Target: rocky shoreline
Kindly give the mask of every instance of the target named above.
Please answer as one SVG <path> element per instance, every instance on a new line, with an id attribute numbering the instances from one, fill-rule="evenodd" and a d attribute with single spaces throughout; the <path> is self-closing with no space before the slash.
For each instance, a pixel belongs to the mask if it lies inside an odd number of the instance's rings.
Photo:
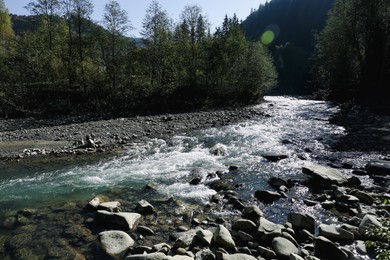
<path id="1" fill-rule="evenodd" d="M 12 120 L 0 119 L 0 160 L 9 160 L 34 159 L 48 157 L 55 158 L 67 156 L 84 155 L 100 153 L 110 153 L 114 151 L 124 149 L 134 143 L 145 140 L 145 138 L 163 138 L 177 134 L 195 130 L 217 127 L 236 123 L 263 115 L 256 109 L 248 107 L 238 109 L 209 111 L 189 113 L 131 117 L 125 118 L 107 119 L 91 116 L 44 120 L 29 118 Z"/>

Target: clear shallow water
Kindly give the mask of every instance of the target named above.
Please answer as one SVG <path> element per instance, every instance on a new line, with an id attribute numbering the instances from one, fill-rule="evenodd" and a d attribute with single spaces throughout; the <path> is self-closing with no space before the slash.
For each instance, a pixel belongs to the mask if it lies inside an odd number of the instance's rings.
<path id="1" fill-rule="evenodd" d="M 327 123 L 329 118 L 338 108 L 326 102 L 303 100 L 287 97 L 266 97 L 266 101 L 257 107 L 270 115 L 259 120 L 250 120 L 236 125 L 193 132 L 189 135 L 175 136 L 167 140 L 154 139 L 130 147 L 126 153 L 120 156 L 95 162 L 75 162 L 60 164 L 32 165 L 0 165 L 0 207 L 3 213 L 15 211 L 22 208 L 43 207 L 61 201 L 68 201 L 80 199 L 91 199 L 95 195 L 109 190 L 113 187 L 138 189 L 151 182 L 158 184 L 158 190 L 162 196 L 193 200 L 203 203 L 207 203 L 210 195 L 216 193 L 203 184 L 194 186 L 188 183 L 194 177 L 200 175 L 205 179 L 208 174 L 220 170 L 227 171 L 227 165 L 239 165 L 240 173 L 233 176 L 235 183 L 241 183 L 242 187 L 238 191 L 242 197 L 251 200 L 254 192 L 259 189 L 271 189 L 266 183 L 271 176 L 301 180 L 305 178 L 301 171 L 303 165 L 313 162 L 322 164 L 348 162 L 357 167 L 363 166 L 371 158 L 376 158 L 376 154 L 344 153 L 333 153 L 326 146 L 344 134 L 344 128 Z M 297 186 L 289 191 L 289 199 L 280 200 L 272 206 L 262 206 L 269 218 L 282 223 L 289 211 L 305 211 L 314 215 L 325 212 L 319 207 L 306 208 L 302 201 L 308 192 L 307 187 Z M 268 161 L 260 155 L 268 152 L 286 154 L 290 158 L 274 163 Z M 227 150 L 226 156 L 214 156 L 208 150 L 216 144 L 222 144 Z M 320 221 L 333 222 L 332 217 L 325 214 Z M 351 175 L 350 170 L 342 170 L 347 175 Z M 369 185 L 369 179 L 364 182 Z"/>

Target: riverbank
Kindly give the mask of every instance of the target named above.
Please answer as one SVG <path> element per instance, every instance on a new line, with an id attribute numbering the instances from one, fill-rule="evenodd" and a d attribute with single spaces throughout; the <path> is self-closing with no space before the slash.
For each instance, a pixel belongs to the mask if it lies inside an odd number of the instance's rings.
<path id="1" fill-rule="evenodd" d="M 262 112 L 257 109 L 249 107 L 237 109 L 210 111 L 176 114 L 171 114 L 110 119 L 94 116 L 85 116 L 55 119 L 36 119 L 32 118 L 20 119 L 0 119 L 0 160 L 14 160 L 48 158 L 55 158 L 68 156 L 87 155 L 102 153 L 108 154 L 122 150 L 135 143 L 150 138 L 162 138 L 194 130 L 204 129 L 223 126 L 262 116 Z"/>

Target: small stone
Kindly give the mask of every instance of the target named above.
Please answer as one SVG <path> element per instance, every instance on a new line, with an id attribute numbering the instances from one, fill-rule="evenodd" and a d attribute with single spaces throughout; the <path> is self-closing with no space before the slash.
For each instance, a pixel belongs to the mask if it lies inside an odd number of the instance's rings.
<path id="1" fill-rule="evenodd" d="M 138 202 L 136 207 L 135 210 L 139 213 L 143 215 L 146 215 L 155 214 L 155 210 L 153 206 L 148 202 L 146 200 L 142 200 Z"/>

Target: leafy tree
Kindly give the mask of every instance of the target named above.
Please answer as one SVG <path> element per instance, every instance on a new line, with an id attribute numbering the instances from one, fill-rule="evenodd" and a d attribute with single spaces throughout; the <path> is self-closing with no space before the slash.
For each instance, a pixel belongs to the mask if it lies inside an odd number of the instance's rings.
<path id="1" fill-rule="evenodd" d="M 4 3 L 4 0 L 0 0 L 0 57 L 2 57 L 6 56 L 9 51 L 10 50 L 15 36 L 12 28 L 11 19 L 10 15 L 9 15 Z"/>
<path id="2" fill-rule="evenodd" d="M 103 23 L 105 27 L 109 34 L 108 45 L 108 51 L 105 56 L 109 76 L 111 80 L 111 85 L 113 88 L 117 88 L 120 65 L 121 58 L 123 53 L 123 49 L 121 45 L 121 40 L 124 35 L 131 27 L 130 22 L 128 18 L 127 12 L 121 8 L 118 2 L 111 0 L 105 7 L 105 12 L 103 18 Z"/>

